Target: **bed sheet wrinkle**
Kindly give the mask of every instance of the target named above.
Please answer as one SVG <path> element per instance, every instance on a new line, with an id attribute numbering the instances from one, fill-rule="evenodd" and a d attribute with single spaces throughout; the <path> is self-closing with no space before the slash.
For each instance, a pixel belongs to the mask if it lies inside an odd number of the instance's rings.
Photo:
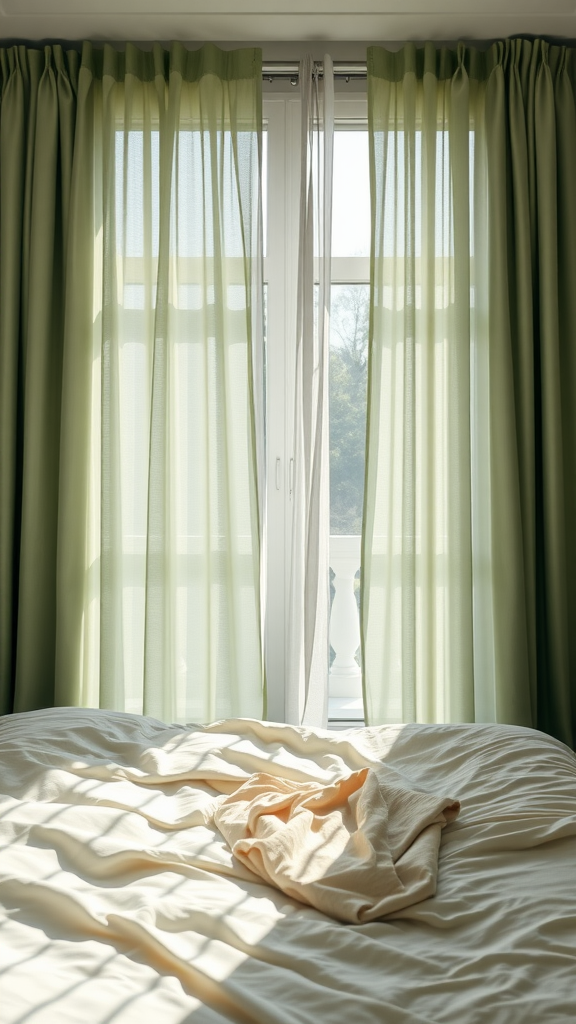
<path id="1" fill-rule="evenodd" d="M 441 828 L 456 816 L 460 806 L 448 797 L 418 792 L 390 784 L 391 774 L 378 766 L 359 770 L 327 786 L 313 783 L 298 784 L 261 773 L 254 775 L 233 794 L 216 806 L 214 821 L 227 840 L 235 857 L 267 882 L 340 921 L 357 924 L 371 920 L 431 896 L 435 892 Z"/>
<path id="2" fill-rule="evenodd" d="M 576 762 L 566 746 L 532 730 L 490 726 L 382 727 L 342 735 L 246 720 L 215 723 L 206 729 L 170 726 L 137 716 L 78 709 L 57 709 L 0 719 L 0 1024 L 149 1024 L 311 1024 L 462 1024 L 568 1024 L 576 1004 Z M 273 889 L 237 863 L 209 816 L 258 770 L 278 779 L 327 785 L 375 765 L 415 792 L 445 792 L 462 801 L 461 816 L 442 830 L 437 895 L 375 922 L 347 927 Z"/>

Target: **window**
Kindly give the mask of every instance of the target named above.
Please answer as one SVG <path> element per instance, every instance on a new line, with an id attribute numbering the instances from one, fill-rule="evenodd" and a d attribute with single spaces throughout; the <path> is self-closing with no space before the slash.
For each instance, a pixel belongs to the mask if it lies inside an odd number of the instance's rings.
<path id="1" fill-rule="evenodd" d="M 359 722 L 362 718 L 361 677 L 354 653 L 359 644 L 358 585 L 363 488 L 366 405 L 367 340 L 369 297 L 370 215 L 366 97 L 354 84 L 341 83 L 343 91 L 336 93 L 335 118 L 330 381 L 331 558 L 332 594 L 340 607 L 337 648 L 331 650 L 332 673 L 329 694 L 329 719 Z M 266 406 L 268 506 L 267 569 L 267 649 L 268 718 L 284 721 L 284 703 L 288 594 L 290 568 L 293 394 L 291 388 L 296 326 L 299 189 L 300 101 L 289 83 L 276 83 L 264 96 L 265 142 L 264 168 L 266 336 Z M 338 676 L 338 663 L 345 663 L 347 671 Z"/>

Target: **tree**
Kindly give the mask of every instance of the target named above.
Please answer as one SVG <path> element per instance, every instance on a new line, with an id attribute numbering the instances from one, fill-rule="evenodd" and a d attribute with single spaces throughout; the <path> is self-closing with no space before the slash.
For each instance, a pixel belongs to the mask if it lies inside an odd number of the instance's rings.
<path id="1" fill-rule="evenodd" d="M 364 480 L 366 423 L 367 353 L 369 316 L 369 290 L 367 285 L 339 285 L 332 287 L 330 370 L 330 476 L 331 532 L 335 534 L 357 534 L 361 533 Z"/>

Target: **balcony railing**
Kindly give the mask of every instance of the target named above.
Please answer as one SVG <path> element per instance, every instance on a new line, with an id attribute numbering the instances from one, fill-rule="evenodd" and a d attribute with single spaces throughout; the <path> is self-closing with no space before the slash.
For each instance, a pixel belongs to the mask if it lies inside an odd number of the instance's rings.
<path id="1" fill-rule="evenodd" d="M 333 573 L 334 595 L 331 606 L 329 639 L 334 655 L 329 673 L 328 693 L 329 697 L 329 721 L 360 725 L 363 719 L 362 684 L 362 672 L 357 656 L 360 646 L 360 626 L 358 604 L 356 596 L 356 578 L 361 562 L 361 536 L 332 535 L 330 539 L 330 567 Z"/>

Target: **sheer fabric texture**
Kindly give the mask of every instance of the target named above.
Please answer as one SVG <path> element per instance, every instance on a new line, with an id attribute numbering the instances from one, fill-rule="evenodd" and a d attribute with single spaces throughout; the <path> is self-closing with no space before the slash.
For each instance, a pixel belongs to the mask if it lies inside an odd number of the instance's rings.
<path id="1" fill-rule="evenodd" d="M 95 133 L 78 145 L 78 159 L 93 178 L 94 308 L 90 378 L 85 377 L 90 413 L 84 444 L 89 468 L 80 678 L 82 702 L 139 711 L 167 720 L 211 720 L 228 714 L 261 715 L 263 706 L 259 614 L 259 537 L 252 378 L 252 261 L 258 258 L 258 206 L 260 191 L 260 63 L 255 51 L 226 54 L 209 45 L 194 54 L 175 44 L 169 56 L 158 46 L 148 55 L 129 46 L 125 59 L 106 48 L 101 79 L 83 65 L 87 112 L 94 118 Z"/>
<path id="2" fill-rule="evenodd" d="M 575 292 L 568 283 L 574 268 L 576 221 L 569 182 L 576 141 L 572 50 L 516 39 L 483 51 L 407 47 L 396 54 L 373 48 L 368 51 L 373 215 L 373 264 L 362 602 L 366 721 L 497 721 L 539 726 L 570 742 L 575 703 L 576 657 L 568 622 L 574 615 L 574 544 L 568 523 L 574 521 Z"/>
<path id="3" fill-rule="evenodd" d="M 490 443 L 483 431 L 488 411 L 486 363 L 486 176 L 484 147 L 471 131 L 471 115 L 480 112 L 484 96 L 459 63 L 447 77 L 438 72 L 439 53 L 430 46 L 424 53 L 429 65 L 419 74 L 413 46 L 397 56 L 380 51 L 370 51 L 369 105 L 373 207 L 373 319 L 370 349 L 368 446 L 363 577 L 367 721 L 471 721 L 476 717 L 478 699 L 484 699 L 486 718 L 492 715 L 493 671 L 491 621 L 483 638 L 483 672 L 477 676 L 483 692 L 475 692 L 473 584 L 482 585 L 482 562 L 487 563 L 489 536 L 486 483 L 480 475 L 485 464 L 477 448 Z"/>
<path id="4" fill-rule="evenodd" d="M 36 324 L 34 363 L 23 365 L 27 389 L 23 435 L 31 447 L 23 466 L 33 482 L 26 502 L 39 534 L 22 538 L 17 626 L 18 662 L 46 659 L 39 677 L 34 664 L 16 673 L 16 707 L 22 710 L 47 703 L 92 705 L 146 713 L 163 719 L 204 721 L 232 714 L 263 715 L 263 693 L 259 583 L 260 526 L 256 439 L 259 396 L 254 383 L 261 365 L 260 268 L 261 59 L 259 50 L 223 52 L 210 45 L 192 53 L 178 44 L 144 53 L 128 43 L 125 52 L 85 45 L 72 79 L 58 47 L 37 56 L 10 50 L 10 73 L 2 96 L 2 123 L 6 137 L 25 102 L 35 109 L 19 136 L 28 142 L 28 159 L 6 158 L 1 197 L 7 206 L 27 189 L 13 221 L 24 211 L 24 238 L 29 238 L 30 216 L 37 226 L 32 262 L 37 264 L 39 288 L 29 306 Z M 46 645 L 26 647 L 25 637 L 47 610 Z M 44 148 L 42 170 L 30 188 L 30 171 L 39 166 L 39 155 L 29 143 L 34 134 Z M 18 345 L 14 348 L 10 385 L 18 395 Z M 41 577 L 35 591 L 31 559 Z M 38 81 L 40 56 L 46 64 Z M 11 251 L 18 258 L 15 232 Z"/>

